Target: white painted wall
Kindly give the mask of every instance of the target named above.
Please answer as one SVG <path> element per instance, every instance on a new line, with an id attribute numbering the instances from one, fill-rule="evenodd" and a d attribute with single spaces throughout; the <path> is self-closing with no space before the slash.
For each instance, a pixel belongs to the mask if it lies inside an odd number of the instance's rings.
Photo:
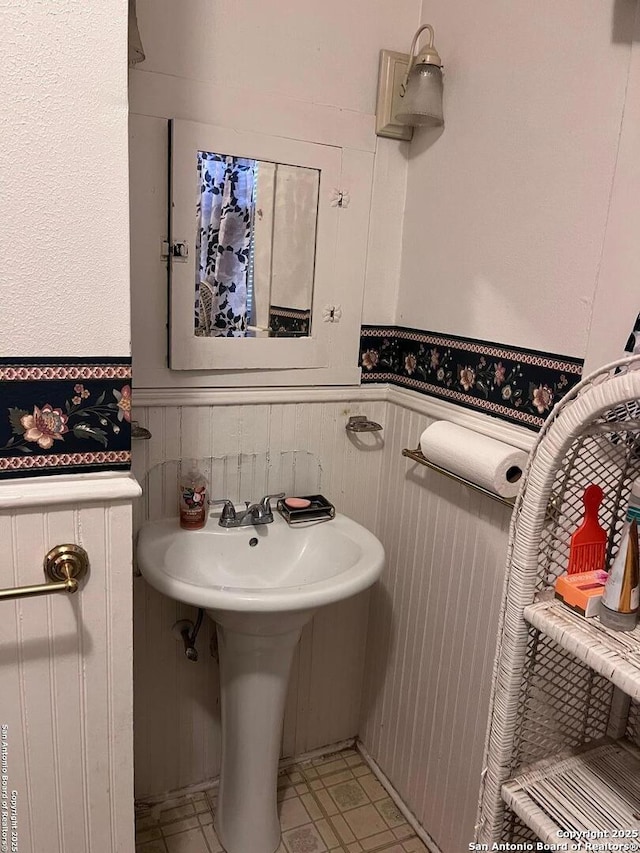
<path id="1" fill-rule="evenodd" d="M 423 19 L 433 24 L 445 68 L 445 133 L 429 148 L 425 132 L 417 132 L 411 147 L 397 323 L 583 357 L 602 253 L 627 81 L 635 0 L 542 0 L 534 5 L 526 0 L 498 0 L 473 6 L 458 0 L 433 0 L 423 3 Z"/>
<path id="2" fill-rule="evenodd" d="M 130 351 L 129 294 L 127 117 L 127 1 L 117 0 L 88 4 L 79 0 L 59 0 L 55 3 L 7 0 L 0 11 L 0 52 L 3 57 L 3 72 L 0 78 L 0 183 L 4 203 L 0 236 L 4 249 L 0 280 L 2 299 L 1 356 L 126 356 Z"/>
<path id="3" fill-rule="evenodd" d="M 146 56 L 143 70 L 193 79 L 215 81 L 222 87 L 246 88 L 308 102 L 335 106 L 341 109 L 373 114 L 375 110 L 378 50 L 383 46 L 406 50 L 419 12 L 418 4 L 412 0 L 404 0 L 391 8 L 385 0 L 356 0 L 347 4 L 337 0 L 327 0 L 321 4 L 301 6 L 289 0 L 276 0 L 267 4 L 254 0 L 193 0 L 188 4 L 170 0 L 138 0 L 138 19 Z"/>
<path id="4" fill-rule="evenodd" d="M 378 56 L 381 47 L 406 51 L 418 23 L 420 0 L 406 0 L 390 5 L 383 0 L 355 0 L 347 4 L 334 0 L 305 7 L 288 0 L 265 4 L 255 0 L 212 2 L 208 0 L 138 0 L 138 20 L 147 59 L 131 75 L 132 111 L 164 116 L 160 104 L 169 101 L 175 91 L 179 117 L 260 132 L 306 138 L 311 131 L 315 141 L 375 152 L 363 322 L 392 322 L 400 264 L 401 234 L 408 150 L 406 143 L 377 138 L 374 133 Z"/>
<path id="5" fill-rule="evenodd" d="M 638 241 L 640 230 L 640 118 L 640 4 L 636 15 L 626 101 L 621 130 L 619 149 L 601 265 L 585 362 L 585 371 L 589 372 L 620 357 L 627 337 L 640 310 L 640 251 Z"/>

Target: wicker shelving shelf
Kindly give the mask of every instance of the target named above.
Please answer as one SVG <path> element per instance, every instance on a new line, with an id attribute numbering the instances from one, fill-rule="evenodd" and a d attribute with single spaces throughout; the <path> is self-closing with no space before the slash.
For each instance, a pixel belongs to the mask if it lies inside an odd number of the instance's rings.
<path id="1" fill-rule="evenodd" d="M 562 753 L 541 761 L 502 786 L 502 796 L 505 802 L 532 831 L 546 844 L 557 845 L 570 841 L 569 849 L 585 850 L 584 842 L 590 838 L 584 833 L 594 833 L 590 839 L 593 843 L 621 843 L 636 844 L 640 850 L 640 838 L 633 835 L 636 831 L 640 833 L 640 750 L 625 741 L 610 741 Z M 570 837 L 582 839 L 582 846 L 571 847 Z M 576 833 L 572 837 L 563 833 Z"/>
<path id="2" fill-rule="evenodd" d="M 604 627 L 597 617 L 587 619 L 573 612 L 558 600 L 536 602 L 526 607 L 523 614 L 526 621 L 550 638 L 580 661 L 610 681 L 636 701 L 640 701 L 640 626 L 630 633 L 616 632 Z"/>
<path id="3" fill-rule="evenodd" d="M 605 493 L 598 519 L 607 532 L 611 555 L 618 549 L 632 485 L 640 476 L 640 358 L 636 357 L 606 366 L 582 381 L 555 408 L 538 436 L 513 513 L 507 560 L 507 577 L 496 656 L 476 838 L 482 843 L 517 842 L 526 846 L 511 849 L 536 849 L 537 839 L 556 847 L 570 838 L 564 834 L 599 833 L 604 847 L 570 845 L 565 849 L 636 850 L 640 853 L 640 628 L 625 634 L 606 629 L 597 618 L 584 619 L 553 597 L 556 578 L 566 571 L 572 536 L 584 516 L 583 494 L 587 486 L 596 482 Z"/>

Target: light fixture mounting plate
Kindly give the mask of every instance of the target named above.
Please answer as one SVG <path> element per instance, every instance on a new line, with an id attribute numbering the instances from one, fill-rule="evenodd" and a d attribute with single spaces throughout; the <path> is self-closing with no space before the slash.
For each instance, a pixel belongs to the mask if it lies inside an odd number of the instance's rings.
<path id="1" fill-rule="evenodd" d="M 409 63 L 409 55 L 394 51 L 383 49 L 380 52 L 378 85 L 376 111 L 376 135 L 401 140 L 411 140 L 413 135 L 413 127 L 395 122 L 394 117 L 402 102 L 400 95 L 400 85 L 406 74 Z"/>

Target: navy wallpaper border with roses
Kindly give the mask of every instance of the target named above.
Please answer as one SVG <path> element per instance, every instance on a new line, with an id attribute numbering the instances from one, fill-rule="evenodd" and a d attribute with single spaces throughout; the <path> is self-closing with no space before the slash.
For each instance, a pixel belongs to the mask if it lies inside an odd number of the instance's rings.
<path id="1" fill-rule="evenodd" d="M 106 470 L 129 470 L 131 461 L 131 358 L 8 358 L 0 358 L 0 479 L 58 474 L 83 473 Z"/>
<path id="2" fill-rule="evenodd" d="M 540 428 L 555 403 L 580 381 L 583 364 L 581 359 L 468 338 L 403 327 L 366 325 L 361 328 L 360 362 L 363 382 L 391 383 L 412 390 L 437 397 L 536 430 Z"/>

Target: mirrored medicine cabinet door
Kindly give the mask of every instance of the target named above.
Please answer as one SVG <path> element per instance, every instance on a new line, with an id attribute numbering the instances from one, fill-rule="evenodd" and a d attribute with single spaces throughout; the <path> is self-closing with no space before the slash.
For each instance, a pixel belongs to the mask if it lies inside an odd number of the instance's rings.
<path id="1" fill-rule="evenodd" d="M 188 121 L 171 121 L 170 245 L 174 246 L 170 264 L 169 367 L 174 370 L 212 370 L 323 367 L 327 365 L 330 330 L 322 320 L 322 307 L 332 301 L 336 284 L 335 259 L 338 207 L 331 204 L 332 189 L 340 186 L 341 149 L 328 146 L 243 132 Z"/>

